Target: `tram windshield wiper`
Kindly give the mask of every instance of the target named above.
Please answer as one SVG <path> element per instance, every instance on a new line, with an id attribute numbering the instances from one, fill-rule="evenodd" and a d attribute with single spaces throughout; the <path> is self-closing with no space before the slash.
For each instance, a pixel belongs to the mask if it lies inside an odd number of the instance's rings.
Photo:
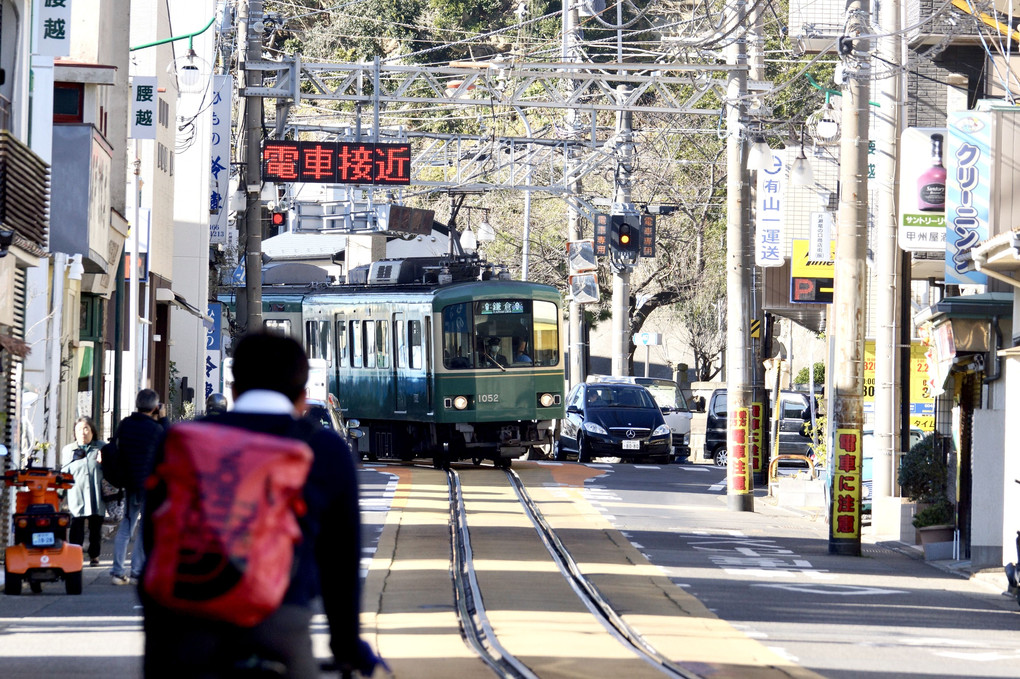
<path id="1" fill-rule="evenodd" d="M 483 352 L 484 357 L 488 359 L 492 364 L 499 368 L 502 372 L 506 372 L 506 368 L 495 358 L 486 351 Z"/>

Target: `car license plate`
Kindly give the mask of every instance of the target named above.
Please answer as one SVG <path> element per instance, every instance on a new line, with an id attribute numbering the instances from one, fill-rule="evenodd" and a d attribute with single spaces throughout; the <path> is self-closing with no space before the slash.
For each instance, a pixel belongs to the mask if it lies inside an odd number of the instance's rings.
<path id="1" fill-rule="evenodd" d="M 55 544 L 54 534 L 51 532 L 46 532 L 44 533 L 34 533 L 32 536 L 32 545 L 35 547 L 51 546 Z"/>
<path id="2" fill-rule="evenodd" d="M 623 440 L 622 443 L 622 449 L 627 450 L 640 450 L 640 441 L 632 440 Z"/>

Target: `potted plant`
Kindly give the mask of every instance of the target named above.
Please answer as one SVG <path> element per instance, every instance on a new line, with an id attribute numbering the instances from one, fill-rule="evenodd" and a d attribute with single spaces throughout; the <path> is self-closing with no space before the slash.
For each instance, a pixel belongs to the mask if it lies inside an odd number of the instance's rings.
<path id="1" fill-rule="evenodd" d="M 921 544 L 948 542 L 953 539 L 955 508 L 947 496 L 948 469 L 942 442 L 935 434 L 929 434 L 913 445 L 903 457 L 899 471 L 898 480 L 904 494 L 919 505 L 912 522 L 919 532 Z"/>

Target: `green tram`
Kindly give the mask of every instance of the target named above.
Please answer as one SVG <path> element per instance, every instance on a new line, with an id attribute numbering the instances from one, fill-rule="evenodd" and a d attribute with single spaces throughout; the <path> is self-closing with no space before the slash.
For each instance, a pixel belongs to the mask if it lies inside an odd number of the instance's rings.
<path id="1" fill-rule="evenodd" d="M 327 363 L 329 390 L 337 396 L 346 417 L 357 419 L 366 435 L 358 440 L 359 453 L 371 459 L 390 458 L 402 459 L 431 458 L 438 468 L 453 460 L 492 460 L 497 467 L 509 467 L 511 460 L 542 446 L 551 451 L 555 422 L 564 415 L 564 375 L 560 291 L 548 285 L 509 280 L 510 276 L 473 256 L 378 261 L 351 274 L 356 282 L 339 285 L 276 285 L 263 287 L 264 324 L 301 339 L 310 357 Z"/>

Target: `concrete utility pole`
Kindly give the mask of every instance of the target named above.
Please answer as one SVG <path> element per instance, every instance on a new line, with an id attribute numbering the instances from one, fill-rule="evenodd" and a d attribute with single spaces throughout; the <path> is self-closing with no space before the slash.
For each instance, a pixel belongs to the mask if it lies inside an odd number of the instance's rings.
<path id="1" fill-rule="evenodd" d="M 833 315 L 831 321 L 835 359 L 829 373 L 834 377 L 833 422 L 834 438 L 829 553 L 858 556 L 861 552 L 860 522 L 863 404 L 863 361 L 865 330 L 864 288 L 866 280 L 868 111 L 871 72 L 865 59 L 869 48 L 868 41 L 857 36 L 868 34 L 869 0 L 848 0 L 845 34 L 839 40 L 839 52 L 844 72 L 840 156 L 840 191 L 834 275 Z"/>
<path id="2" fill-rule="evenodd" d="M 748 255 L 750 251 L 748 220 L 748 190 L 745 143 L 743 132 L 747 86 L 747 55 L 744 39 L 736 39 L 727 49 L 727 64 L 733 68 L 729 73 L 726 102 L 727 141 L 727 338 L 726 373 L 728 414 L 727 465 L 728 506 L 731 511 L 754 511 L 753 483 L 750 454 L 750 413 L 752 376 L 749 363 L 750 344 L 748 340 L 750 304 Z M 729 24 L 742 33 L 746 24 L 746 3 L 740 0 L 731 7 L 732 18 Z"/>
<path id="3" fill-rule="evenodd" d="M 770 431 L 766 415 L 769 411 L 769 395 L 765 380 L 765 360 L 773 358 L 765 353 L 770 347 L 767 338 L 772 331 L 771 324 L 766 322 L 762 304 L 761 275 L 754 261 L 754 243 L 746 251 L 746 268 L 751 274 L 748 281 L 751 304 L 751 318 L 759 322 L 759 331 L 756 337 L 749 332 L 751 387 L 751 418 L 749 422 L 749 431 L 752 443 L 753 482 L 755 486 L 767 484 L 769 458 L 766 432 Z M 747 21 L 752 28 L 748 43 L 749 80 L 759 82 L 765 81 L 765 62 L 763 28 L 763 5 L 755 5 Z M 753 116 L 763 115 L 761 96 L 752 99 L 754 110 L 747 112 Z M 778 377 L 782 373 L 781 362 L 776 365 Z M 755 187 L 748 182 L 748 193 Z M 778 407 L 778 393 L 773 401 Z M 756 206 L 758 197 L 755 193 L 754 200 Z M 753 225 L 747 227 L 753 231 Z M 773 420 L 777 419 L 773 412 Z"/>
<path id="4" fill-rule="evenodd" d="M 584 344 L 582 336 L 582 315 L 581 305 L 571 297 L 569 305 L 569 361 L 568 380 L 570 388 L 585 380 L 584 367 Z M 579 37 L 577 1 L 565 0 L 562 19 L 563 27 L 562 60 L 567 63 L 579 60 L 578 44 Z M 576 161 L 570 146 L 565 147 L 564 172 L 569 193 L 577 196 L 580 188 L 576 172 Z M 583 237 L 579 211 L 574 204 L 568 203 L 567 211 L 569 240 L 576 241 Z M 575 107 L 564 111 L 569 133 L 572 138 L 578 135 L 577 114 Z M 568 81 L 571 99 L 576 88 L 572 81 Z"/>
<path id="5" fill-rule="evenodd" d="M 629 374 L 628 367 L 629 345 L 630 278 L 634 262 L 625 261 L 614 254 L 612 262 L 613 272 L 612 305 L 612 333 L 611 338 L 612 376 L 625 376 Z M 615 192 L 613 208 L 614 213 L 629 213 L 635 210 L 631 202 L 631 169 L 633 156 L 632 113 L 622 110 L 617 117 L 617 151 L 618 155 Z M 622 84 L 617 90 L 621 101 L 625 101 L 629 93 L 629 88 Z"/>
<path id="6" fill-rule="evenodd" d="M 899 137 L 902 131 L 902 101 L 900 69 L 889 64 L 901 64 L 902 38 L 900 34 L 901 2 L 879 2 L 877 8 L 879 34 L 877 50 L 882 62 L 875 70 L 883 74 L 876 79 L 878 105 L 875 128 L 877 165 L 876 172 L 878 199 L 876 222 L 875 260 L 877 271 L 875 298 L 876 302 L 875 373 L 875 449 L 873 463 L 872 518 L 879 535 L 898 534 L 900 513 L 898 504 L 891 501 L 895 481 L 894 454 L 899 448 L 898 421 L 900 398 L 909 397 L 909 384 L 900 385 L 897 380 L 899 354 L 897 348 L 901 321 L 898 304 L 902 273 L 900 269 L 901 259 L 898 244 L 898 207 Z"/>
<path id="7" fill-rule="evenodd" d="M 238 23 L 239 31 L 244 31 L 246 36 L 245 47 L 238 70 L 244 74 L 245 104 L 244 128 L 245 170 L 244 181 L 246 197 L 244 234 L 241 243 L 244 260 L 246 283 L 245 298 L 246 302 L 245 331 L 259 331 L 263 327 L 262 310 L 262 282 L 261 157 L 262 126 L 261 119 L 263 100 L 261 96 L 248 93 L 247 89 L 262 86 L 262 72 L 248 68 L 249 62 L 261 60 L 262 32 L 254 29 L 256 23 L 262 24 L 263 4 L 261 0 L 240 0 Z"/>

